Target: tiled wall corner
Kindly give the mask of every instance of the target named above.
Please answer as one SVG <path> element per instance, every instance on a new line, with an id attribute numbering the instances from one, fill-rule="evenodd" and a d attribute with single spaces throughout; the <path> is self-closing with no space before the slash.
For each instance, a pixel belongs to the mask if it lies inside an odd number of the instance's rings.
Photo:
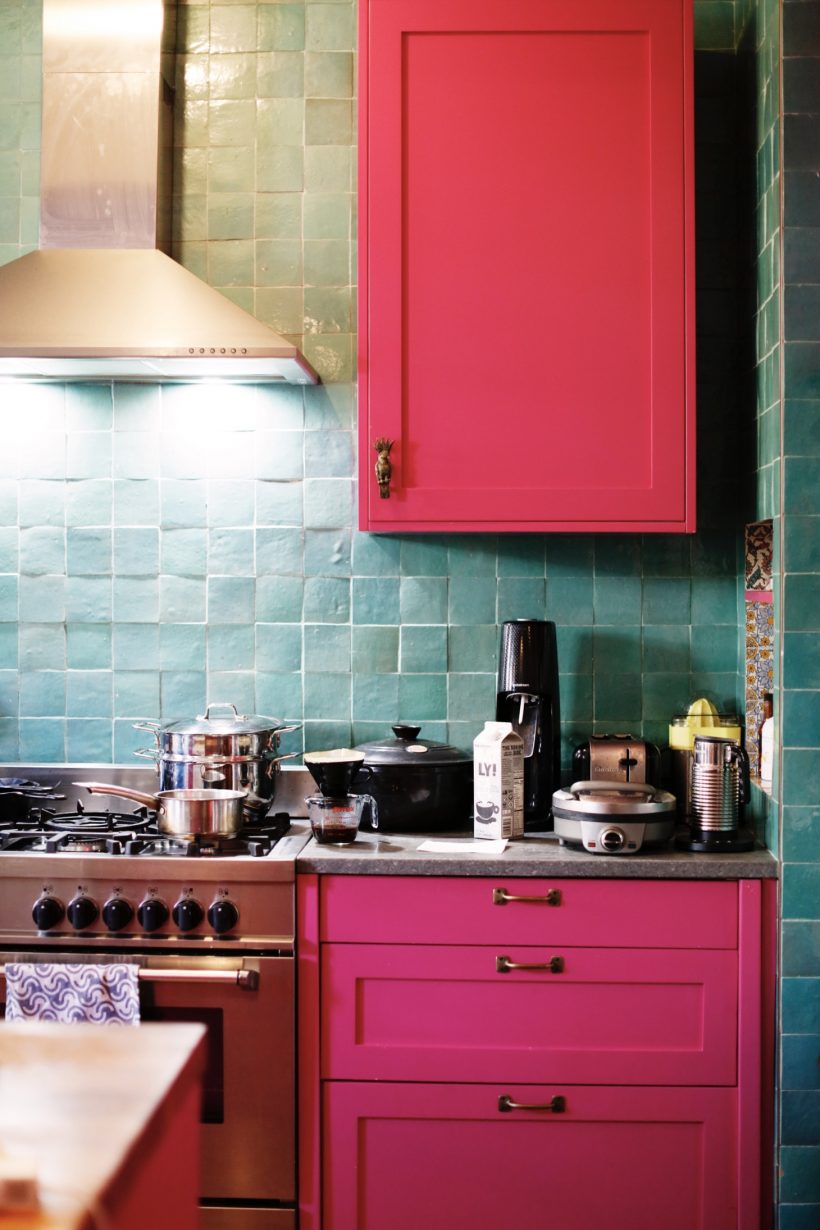
<path id="1" fill-rule="evenodd" d="M 784 374 L 781 568 L 784 671 L 781 689 L 782 897 L 780 1107 L 781 1135 L 781 1227 L 820 1223 L 820 1085 L 817 1060 L 820 1052 L 820 857 L 817 840 L 820 805 L 820 471 L 820 151 L 820 2 L 786 0 L 782 9 L 783 133 L 783 212 Z"/>

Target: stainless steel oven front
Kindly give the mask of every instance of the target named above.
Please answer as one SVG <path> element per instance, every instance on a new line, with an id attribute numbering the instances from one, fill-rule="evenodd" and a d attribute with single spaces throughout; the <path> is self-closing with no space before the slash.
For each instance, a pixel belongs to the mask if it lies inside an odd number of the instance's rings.
<path id="1" fill-rule="evenodd" d="M 288 1225 L 288 1210 L 259 1209 L 252 1221 L 245 1210 L 229 1207 L 224 1202 L 246 1202 L 250 1193 L 256 1205 L 294 1204 L 295 1200 L 294 1109 L 294 960 L 292 955 L 235 956 L 184 954 L 168 956 L 134 951 L 101 953 L 79 947 L 68 953 L 41 946 L 32 951 L 3 950 L 2 962 L 65 961 L 91 963 L 125 960 L 139 966 L 141 1018 L 146 1021 L 201 1022 L 207 1029 L 207 1056 L 201 1108 L 202 1170 L 201 1195 L 206 1206 L 212 1202 L 230 1211 L 226 1226 Z M 214 1225 L 222 1224 L 215 1214 Z"/>
<path id="2" fill-rule="evenodd" d="M 280 816 L 268 835 L 258 824 L 227 844 L 179 845 L 154 834 L 144 812 L 98 819 L 82 809 L 88 796 L 66 790 L 66 781 L 101 779 L 96 767 L 38 766 L 21 771 L 16 765 L 14 776 L 35 778 L 54 790 L 60 800 L 7 823 L 0 817 L 0 969 L 11 961 L 91 963 L 125 961 L 139 966 L 141 1019 L 148 1021 L 203 1023 L 207 1033 L 207 1057 L 201 1109 L 201 1230 L 292 1230 L 296 1226 L 295 963 L 295 857 L 307 839 L 307 828 Z M 118 770 L 116 780 L 144 789 L 145 770 Z M 0 1000 L 5 1000 L 5 981 L 0 977 Z"/>

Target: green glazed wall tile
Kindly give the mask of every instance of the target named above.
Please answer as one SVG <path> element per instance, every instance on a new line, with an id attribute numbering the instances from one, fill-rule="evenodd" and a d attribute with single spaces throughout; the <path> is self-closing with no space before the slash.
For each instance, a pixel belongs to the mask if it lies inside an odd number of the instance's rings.
<path id="1" fill-rule="evenodd" d="M 496 535 L 480 535 L 454 536 L 449 539 L 448 566 L 449 575 L 455 578 L 484 578 L 495 577 L 497 572 L 498 539 Z"/>
<path id="2" fill-rule="evenodd" d="M 793 862 L 815 862 L 820 835 L 820 806 L 789 806 L 783 808 L 783 839 L 781 855 L 784 861 Z"/>
<path id="3" fill-rule="evenodd" d="M 349 673 L 351 660 L 351 627 L 323 624 L 305 624 L 303 634 L 303 667 L 306 672 L 319 672 L 332 671 Z"/>
<path id="4" fill-rule="evenodd" d="M 256 711 L 264 715 L 277 716 L 287 719 L 295 718 L 303 712 L 302 677 L 299 673 L 267 672 L 256 671 Z"/>
<path id="5" fill-rule="evenodd" d="M 655 674 L 661 672 L 688 672 L 690 668 L 690 660 L 689 629 L 688 625 L 660 625 L 656 626 L 644 626 L 642 634 L 643 668 L 644 674 Z M 737 646 L 735 637 L 734 647 L 736 658 Z"/>
<path id="6" fill-rule="evenodd" d="M 787 631 L 820 631 L 820 574 L 796 574 L 785 577 L 784 594 L 784 612 Z"/>
<path id="7" fill-rule="evenodd" d="M 639 722 L 642 715 L 642 691 L 640 677 L 636 675 L 620 674 L 595 675 L 594 684 L 594 713 L 596 722 Z"/>
<path id="8" fill-rule="evenodd" d="M 344 720 L 349 721 L 351 710 L 351 676 L 347 673 L 334 673 L 328 672 L 304 676 L 304 688 L 305 708 L 314 718 L 323 719 Z"/>
<path id="9" fill-rule="evenodd" d="M 599 551 L 596 555 L 596 574 L 594 580 L 593 600 L 594 618 L 596 624 L 635 624 L 640 623 L 642 593 L 640 577 L 636 576 L 598 576 L 597 571 L 597 559 Z"/>
<path id="10" fill-rule="evenodd" d="M 785 921 L 782 926 L 784 957 L 782 969 L 784 976 L 809 977 L 820 977 L 820 923 L 810 920 L 806 917 L 801 917 L 796 921 Z M 801 891 L 811 891 L 811 878 L 807 877 L 800 887 Z M 812 870 L 808 865 L 803 864 L 803 870 Z"/>
<path id="11" fill-rule="evenodd" d="M 258 6 L 258 47 L 259 51 L 276 50 L 302 50 L 305 45 L 305 4 L 267 4 L 263 3 Z"/>
<path id="12" fill-rule="evenodd" d="M 495 579 L 488 577 L 472 577 L 459 575 L 450 577 L 449 586 L 449 599 L 448 622 L 452 624 L 486 624 L 495 622 L 496 614 L 496 594 L 497 588 Z"/>
<path id="13" fill-rule="evenodd" d="M 787 1146 L 782 1148 L 780 1152 L 781 1169 L 780 1192 L 781 1199 L 785 1202 L 812 1204 L 820 1203 L 820 1147 Z"/>
<path id="14" fill-rule="evenodd" d="M 258 57 L 258 66 L 256 78 L 256 88 L 259 98 L 275 98 L 279 97 L 302 98 L 304 94 L 304 54 L 300 51 L 276 51 Z"/>
<path id="15" fill-rule="evenodd" d="M 692 601 L 691 591 L 694 584 L 687 579 L 648 578 L 643 581 L 642 614 L 644 624 L 684 624 L 690 621 Z"/>
<path id="16" fill-rule="evenodd" d="M 203 713 L 208 702 L 209 689 L 204 671 L 163 671 L 160 676 L 160 717 L 162 721 L 179 720 L 180 715 Z M 236 689 L 232 688 L 230 693 L 234 698 L 238 706 L 242 705 Z M 220 689 L 209 694 L 223 694 Z"/>
<path id="17" fill-rule="evenodd" d="M 820 1052 L 820 1034 L 808 1035 L 784 1035 L 781 1041 L 781 1083 L 783 1089 L 817 1088 L 820 1080 L 820 1067 L 817 1062 L 817 1057 Z"/>
<path id="18" fill-rule="evenodd" d="M 350 581 L 346 578 L 320 577 L 307 577 L 304 582 L 304 617 L 306 621 L 314 620 L 326 623 L 347 623 L 350 619 Z"/>
<path id="19" fill-rule="evenodd" d="M 207 636 L 207 666 L 209 672 L 222 671 L 236 671 L 253 669 L 254 663 L 254 630 L 253 626 L 233 625 L 210 627 Z"/>
<path id="20" fill-rule="evenodd" d="M 399 582 L 397 578 L 372 578 L 354 577 L 352 583 L 352 618 L 356 624 L 398 624 L 400 599 Z"/>
<path id="21" fill-rule="evenodd" d="M 510 577 L 497 585 L 497 620 L 499 624 L 512 619 L 543 619 L 545 614 L 546 585 L 544 580 L 536 577 Z"/>
<path id="22" fill-rule="evenodd" d="M 596 625 L 591 634 L 592 662 L 586 666 L 586 673 L 590 674 L 594 668 L 595 674 L 628 673 L 640 674 L 642 659 L 642 629 L 637 626 L 633 627 Z M 567 653 L 567 635 L 571 630 L 560 629 L 559 634 L 559 666 L 567 656 L 570 664 L 578 671 L 587 642 L 578 646 L 576 652 Z"/>
<path id="23" fill-rule="evenodd" d="M 497 670 L 499 647 L 499 636 L 495 624 L 482 626 L 451 626 L 447 629 L 448 641 L 448 667 L 451 672 L 488 672 Z"/>
<path id="24" fill-rule="evenodd" d="M 398 670 L 399 641 L 399 627 L 359 626 L 353 625 L 352 630 L 352 666 L 354 673 L 390 673 Z"/>
<path id="25" fill-rule="evenodd" d="M 399 705 L 399 676 L 395 674 L 374 674 L 360 673 L 353 676 L 352 697 L 352 716 L 354 721 L 363 719 L 371 723 L 382 722 L 387 726 L 395 720 Z"/>
<path id="26" fill-rule="evenodd" d="M 447 627 L 410 626 L 401 628 L 400 637 L 400 671 L 410 673 L 445 672 L 448 666 L 447 641 Z"/>
<path id="27" fill-rule="evenodd" d="M 167 671 L 189 671 L 198 669 L 204 660 L 206 651 L 206 631 L 204 625 L 178 623 L 160 626 L 160 669 Z"/>
<path id="28" fill-rule="evenodd" d="M 159 647 L 160 643 L 159 624 L 134 623 L 132 624 L 114 624 L 112 630 L 112 659 L 115 669 L 133 669 L 137 663 L 142 670 L 157 669 L 160 664 Z"/>
<path id="29" fill-rule="evenodd" d="M 443 674 L 418 674 L 416 675 L 400 675 L 399 680 L 399 718 L 400 722 L 422 723 L 430 720 L 443 719 L 447 716 L 447 676 Z"/>
<path id="30" fill-rule="evenodd" d="M 820 748 L 820 692 L 803 690 L 799 691 L 781 690 L 779 697 L 782 711 L 782 742 L 784 747 L 809 747 Z"/>
<path id="31" fill-rule="evenodd" d="M 402 545 L 400 540 L 390 535 L 373 535 L 353 530 L 351 564 L 353 575 L 367 577 L 395 577 L 399 575 Z"/>
<path id="32" fill-rule="evenodd" d="M 550 571 L 548 558 L 548 577 L 546 589 L 546 608 L 547 616 L 558 624 L 584 625 L 592 623 L 594 618 L 593 601 L 594 587 L 592 577 L 583 577 L 567 575 L 554 576 Z"/>
<path id="33" fill-rule="evenodd" d="M 419 624 L 424 625 L 445 624 L 447 620 L 448 596 L 448 583 L 444 577 L 402 577 L 400 584 L 400 617 L 403 624 Z"/>

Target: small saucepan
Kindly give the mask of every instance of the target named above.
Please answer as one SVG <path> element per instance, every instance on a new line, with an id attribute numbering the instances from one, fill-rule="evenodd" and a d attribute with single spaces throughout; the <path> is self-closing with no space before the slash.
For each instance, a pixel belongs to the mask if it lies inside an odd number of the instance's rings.
<path id="1" fill-rule="evenodd" d="M 189 838 L 202 836 L 233 837 L 243 825 L 243 804 L 248 795 L 246 791 L 215 789 L 179 789 L 162 791 L 152 794 L 106 783 L 84 782 L 75 784 L 85 787 L 91 794 L 106 794 L 130 799 L 156 811 L 158 829 L 163 833 L 179 837 Z"/>

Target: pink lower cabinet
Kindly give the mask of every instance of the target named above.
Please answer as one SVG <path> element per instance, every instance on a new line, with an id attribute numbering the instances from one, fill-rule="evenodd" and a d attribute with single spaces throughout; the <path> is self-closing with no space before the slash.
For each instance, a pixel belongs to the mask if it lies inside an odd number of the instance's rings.
<path id="1" fill-rule="evenodd" d="M 301 1230 L 544 1230 L 626 1230 L 765 1230 L 768 1220 L 771 947 L 774 884 L 760 881 L 498 880 L 488 878 L 300 876 Z"/>
<path id="2" fill-rule="evenodd" d="M 325 1157 L 325 1230 L 595 1230 L 724 1230 L 736 1224 L 736 1140 L 733 1090 L 724 1088 L 591 1088 L 555 1086 L 401 1084 L 327 1082 L 324 1093 Z M 501 1110 L 498 1102 L 505 1097 L 528 1109 Z"/>

